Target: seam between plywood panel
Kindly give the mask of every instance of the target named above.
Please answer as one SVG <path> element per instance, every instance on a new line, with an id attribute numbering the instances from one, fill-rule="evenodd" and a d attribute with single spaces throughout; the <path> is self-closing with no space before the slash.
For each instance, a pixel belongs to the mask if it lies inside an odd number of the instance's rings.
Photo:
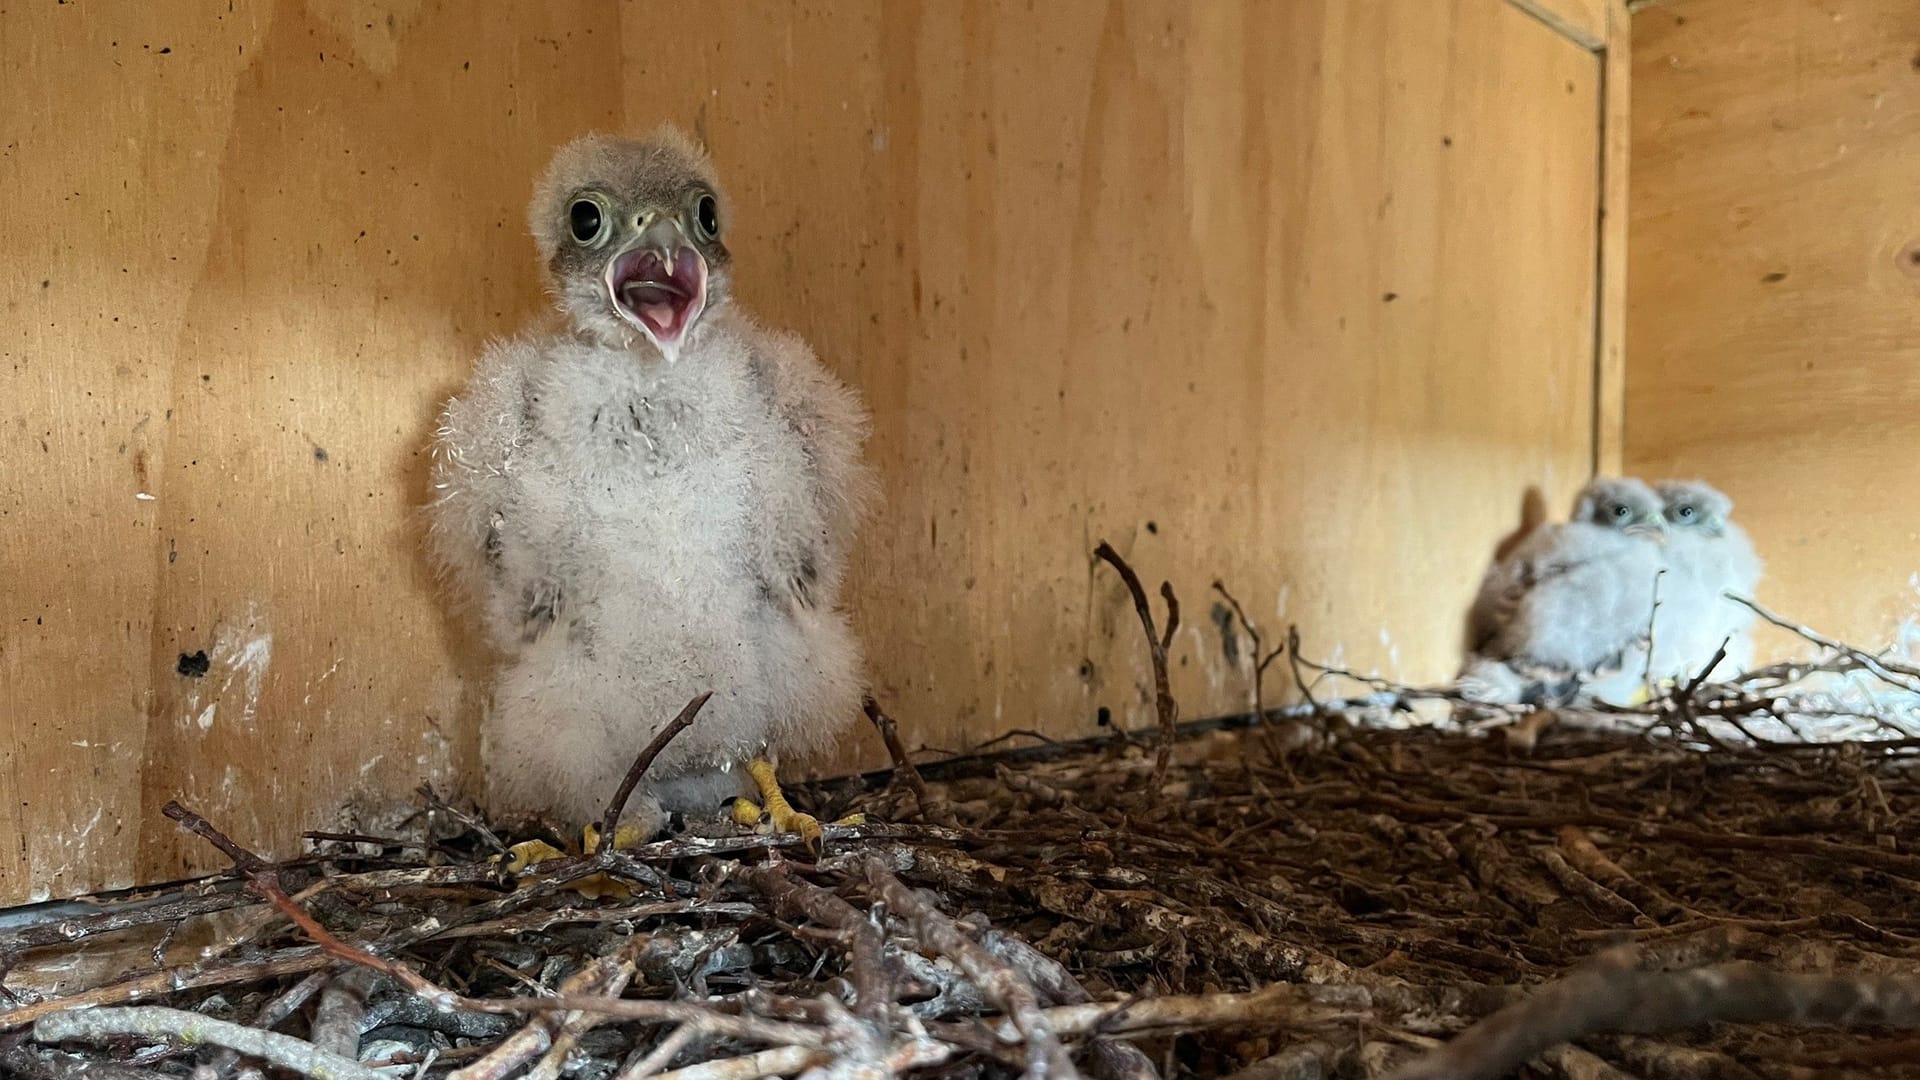
<path id="1" fill-rule="evenodd" d="M 1585 26 L 1541 0 L 1507 0 L 1508 4 L 1531 17 L 1556 34 L 1594 53 L 1600 66 L 1596 131 L 1599 173 L 1594 271 L 1595 291 L 1591 434 L 1592 468 L 1596 474 L 1616 473 L 1622 468 L 1624 440 L 1626 210 L 1630 85 L 1630 19 L 1626 0 L 1603 0 L 1599 26 Z"/>
<path id="2" fill-rule="evenodd" d="M 1594 471 L 1599 474 L 1617 473 L 1623 468 L 1625 431 L 1627 261 L 1631 90 L 1631 18 L 1624 0 L 1607 0 L 1607 42 L 1600 54 L 1599 197 L 1596 239 L 1595 370 L 1593 429 Z"/>
<path id="3" fill-rule="evenodd" d="M 1537 20 L 1559 35 L 1590 51 L 1599 52 L 1606 48 L 1611 27 L 1610 11 L 1602 16 L 1596 25 L 1584 25 L 1541 0 L 1506 0 L 1510 5 Z"/>

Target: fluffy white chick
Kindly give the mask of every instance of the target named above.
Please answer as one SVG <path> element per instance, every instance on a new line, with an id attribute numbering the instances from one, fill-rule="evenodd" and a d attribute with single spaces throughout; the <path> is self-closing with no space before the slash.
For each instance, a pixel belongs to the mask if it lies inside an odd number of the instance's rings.
<path id="1" fill-rule="evenodd" d="M 482 738 L 488 800 L 496 812 L 558 816 L 576 825 L 595 821 L 635 755 L 698 692 L 714 692 L 702 713 L 655 761 L 624 819 L 650 835 L 669 811 L 710 811 L 752 778 L 775 828 L 819 839 L 819 823 L 788 808 L 775 780 L 774 763 L 829 749 L 862 705 L 862 655 L 838 604 L 857 523 L 873 485 L 861 455 L 867 416 L 855 395 L 824 368 L 800 338 L 760 326 L 732 300 L 727 205 L 706 155 L 670 126 L 642 139 L 587 135 L 560 149 L 532 199 L 529 222 L 565 325 L 492 345 L 441 417 L 433 461 L 432 547 L 500 656 Z"/>
<path id="2" fill-rule="evenodd" d="M 1713 675 L 1726 678 L 1750 668 L 1753 656 L 1751 629 L 1756 615 L 1748 608 L 1724 597 L 1729 592 L 1751 599 L 1762 574 L 1762 564 L 1747 534 L 1730 520 L 1734 503 L 1723 492 L 1699 480 L 1670 480 L 1657 483 L 1668 534 L 1667 561 L 1669 572 L 1662 584 L 1660 616 L 1655 625 L 1654 666 L 1661 675 L 1677 679 L 1693 678 L 1725 641 L 1728 654 Z"/>
<path id="3" fill-rule="evenodd" d="M 1646 636 L 1655 580 L 1662 568 L 1662 508 L 1658 496 L 1645 484 L 1632 478 L 1598 478 L 1581 490 L 1568 523 L 1539 526 L 1487 571 L 1468 615 L 1467 655 L 1458 685 L 1468 699 L 1490 703 L 1553 703 L 1570 699 L 1584 680 L 1620 667 Z"/>

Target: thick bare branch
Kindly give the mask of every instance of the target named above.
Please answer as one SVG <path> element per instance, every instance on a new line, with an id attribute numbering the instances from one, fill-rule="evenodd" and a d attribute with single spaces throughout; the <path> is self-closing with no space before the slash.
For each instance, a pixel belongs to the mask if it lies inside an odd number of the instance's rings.
<path id="1" fill-rule="evenodd" d="M 1633 951 L 1622 949 L 1602 956 L 1586 969 L 1543 988 L 1526 999 L 1479 1022 L 1442 1047 L 1406 1065 L 1391 1080 L 1488 1080 L 1505 1075 L 1547 1049 L 1591 1035 L 1613 1033 L 1653 1034 L 1680 1031 L 1715 1022 L 1751 1023 L 1778 1022 L 1806 1025 L 1920 1027 L 1920 977 L 1788 974 L 1741 962 L 1679 971 L 1642 970 Z"/>
<path id="2" fill-rule="evenodd" d="M 381 1074 L 355 1061 L 317 1048 L 311 1043 L 282 1034 L 249 1027 L 182 1010 L 153 1006 L 98 1008 L 55 1013 L 34 1023 L 33 1037 L 40 1042 L 97 1041 L 135 1036 L 185 1046 L 208 1045 L 226 1047 L 280 1068 L 320 1080 L 386 1080 Z"/>

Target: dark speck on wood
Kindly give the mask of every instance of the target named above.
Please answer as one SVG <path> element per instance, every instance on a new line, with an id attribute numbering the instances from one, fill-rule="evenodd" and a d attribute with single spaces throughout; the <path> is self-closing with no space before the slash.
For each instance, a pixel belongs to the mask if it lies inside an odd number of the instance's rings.
<path id="1" fill-rule="evenodd" d="M 1389 291 L 1383 294 L 1382 298 L 1383 302 L 1391 303 L 1398 298 L 1397 292 Z"/>
<path id="2" fill-rule="evenodd" d="M 329 455 L 326 449 L 322 447 L 315 446 L 313 450 L 313 455 L 316 462 L 324 463 L 329 460 Z"/>
<path id="3" fill-rule="evenodd" d="M 1787 277 L 1787 273 L 1783 271 L 1773 271 L 1766 274 L 1761 278 L 1761 282 L 1768 284 L 1776 283 L 1783 280 Z"/>
<path id="4" fill-rule="evenodd" d="M 207 653 L 202 649 L 190 654 L 182 652 L 177 659 L 176 672 L 183 677 L 198 678 L 205 676 L 210 669 L 210 661 Z"/>

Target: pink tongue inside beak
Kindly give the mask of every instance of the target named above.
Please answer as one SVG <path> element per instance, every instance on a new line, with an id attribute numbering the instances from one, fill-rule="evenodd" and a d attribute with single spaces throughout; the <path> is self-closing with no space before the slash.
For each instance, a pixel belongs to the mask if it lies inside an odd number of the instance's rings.
<path id="1" fill-rule="evenodd" d="M 617 256 L 608 272 L 609 291 L 620 314 L 647 333 L 663 349 L 674 350 L 705 305 L 706 269 L 704 260 L 692 249 L 683 247 L 672 251 L 670 263 L 658 250 L 630 250 Z"/>

